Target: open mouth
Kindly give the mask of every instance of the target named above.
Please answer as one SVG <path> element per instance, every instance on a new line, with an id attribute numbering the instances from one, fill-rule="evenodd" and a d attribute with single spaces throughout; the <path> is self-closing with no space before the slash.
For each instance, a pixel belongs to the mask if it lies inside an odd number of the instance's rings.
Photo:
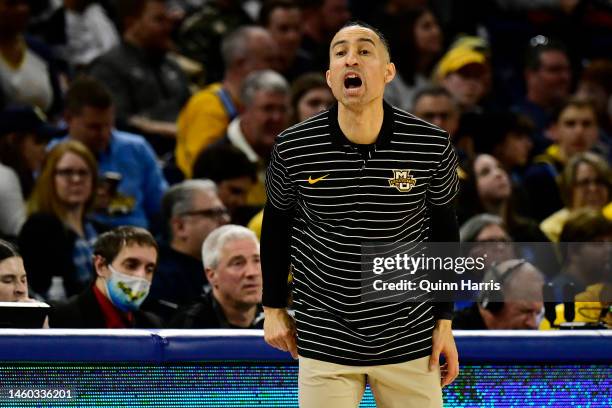
<path id="1" fill-rule="evenodd" d="M 361 87 L 362 83 L 362 82 L 361 78 L 356 74 L 352 73 L 351 74 L 347 74 L 344 79 L 344 87 L 347 89 L 355 89 Z"/>

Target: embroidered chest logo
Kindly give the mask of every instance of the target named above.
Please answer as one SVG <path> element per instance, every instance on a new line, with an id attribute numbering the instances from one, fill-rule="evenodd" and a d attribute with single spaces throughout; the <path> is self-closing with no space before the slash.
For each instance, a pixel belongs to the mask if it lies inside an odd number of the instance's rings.
<path id="1" fill-rule="evenodd" d="M 403 192 L 409 192 L 416 184 L 416 179 L 410 174 L 410 170 L 393 170 L 394 177 L 388 180 L 391 187 L 395 187 L 398 191 Z"/>
<path id="2" fill-rule="evenodd" d="M 322 180 L 323 180 L 329 176 L 329 174 L 327 174 L 323 176 L 315 179 L 312 179 L 312 176 L 309 176 L 308 181 L 309 184 L 312 185 Z"/>

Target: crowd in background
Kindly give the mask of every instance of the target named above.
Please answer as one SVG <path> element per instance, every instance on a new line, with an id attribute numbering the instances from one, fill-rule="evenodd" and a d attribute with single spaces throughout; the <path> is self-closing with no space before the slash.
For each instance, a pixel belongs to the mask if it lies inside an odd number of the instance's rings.
<path id="1" fill-rule="evenodd" d="M 357 19 L 378 28 L 388 41 L 398 74 L 385 91 L 385 101 L 448 131 L 457 152 L 461 187 L 457 205 L 462 241 L 487 244 L 518 244 L 497 249 L 495 266 L 479 279 L 500 281 L 506 289 L 504 299 L 490 299 L 486 293 L 458 312 L 457 328 L 539 328 L 543 312 L 545 285 L 553 284 L 558 303 L 569 286 L 573 297 L 591 302 L 576 313 L 576 321 L 611 323 L 611 253 L 607 245 L 589 245 L 612 241 L 612 6 L 605 0 L 387 0 L 100 0 L 0 0 L 0 236 L 6 240 L 0 247 L 0 302 L 35 298 L 57 304 L 48 324 L 52 327 L 262 327 L 259 249 L 266 168 L 276 136 L 283 130 L 332 106 L 336 102 L 325 80 L 330 38 L 348 21 Z M 565 249 L 551 246 L 545 263 L 525 242 L 578 243 Z M 536 288 L 536 293 L 523 294 L 525 287 Z"/>

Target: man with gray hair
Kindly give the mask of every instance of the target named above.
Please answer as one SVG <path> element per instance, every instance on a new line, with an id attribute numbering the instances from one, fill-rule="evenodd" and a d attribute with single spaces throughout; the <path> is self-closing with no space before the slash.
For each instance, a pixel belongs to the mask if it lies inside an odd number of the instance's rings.
<path id="1" fill-rule="evenodd" d="M 258 165 L 258 180 L 249 193 L 246 205 L 251 206 L 264 206 L 266 197 L 264 186 L 265 172 L 276 136 L 287 127 L 289 122 L 290 104 L 290 88 L 286 80 L 279 74 L 271 70 L 255 71 L 246 78 L 241 89 L 241 97 L 244 107 L 240 115 L 229 124 L 225 138 L 219 141 L 215 146 L 226 144 L 233 145 L 245 154 L 251 162 Z"/>
<path id="2" fill-rule="evenodd" d="M 492 267 L 484 274 L 483 283 L 493 283 L 498 287 L 481 291 L 478 297 L 478 302 L 471 307 L 458 312 L 453 320 L 453 328 L 461 330 L 511 330 L 538 329 L 540 322 L 543 317 L 543 294 L 544 276 L 536 267 L 523 259 L 510 259 Z"/>
<path id="3" fill-rule="evenodd" d="M 160 247 L 158 269 L 153 280 L 151 290 L 144 307 L 167 319 L 181 306 L 194 301 L 200 297 L 207 282 L 201 266 L 202 258 L 201 248 L 204 241 L 213 230 L 229 222 L 229 216 L 226 208 L 218 197 L 215 183 L 210 180 L 188 180 L 171 187 L 165 194 L 162 200 L 162 215 L 167 228 L 168 240 Z"/>
<path id="4" fill-rule="evenodd" d="M 259 243 L 254 233 L 245 227 L 234 225 L 225 225 L 212 232 L 203 243 L 202 250 L 202 255 L 205 272 L 210 284 L 210 290 L 203 295 L 198 302 L 181 310 L 169 326 L 179 328 L 263 328 L 263 310 L 261 305 L 262 287 L 262 277 L 260 261 L 260 250 Z"/>
<path id="5" fill-rule="evenodd" d="M 225 37 L 221 46 L 222 55 L 226 67 L 223 80 L 211 84 L 191 97 L 179 116 L 178 125 L 177 145 L 175 153 L 177 165 L 187 178 L 191 178 L 193 165 L 199 153 L 208 146 L 223 137 L 227 129 L 228 124 L 238 115 L 241 104 L 241 88 L 245 79 L 249 74 L 258 70 L 270 69 L 275 67 L 277 59 L 277 45 L 270 34 L 264 28 L 253 26 L 245 26 L 234 31 Z"/>

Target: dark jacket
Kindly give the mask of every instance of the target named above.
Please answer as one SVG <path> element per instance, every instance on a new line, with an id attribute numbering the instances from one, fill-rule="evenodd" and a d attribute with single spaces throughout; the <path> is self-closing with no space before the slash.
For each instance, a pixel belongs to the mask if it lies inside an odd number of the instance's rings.
<path id="1" fill-rule="evenodd" d="M 93 286 L 91 286 L 83 292 L 62 303 L 54 305 L 55 306 L 49 317 L 49 324 L 50 328 L 106 328 L 106 322 L 101 308 L 93 291 Z M 134 319 L 133 328 L 161 328 L 161 322 L 158 317 L 151 313 L 140 311 L 134 311 Z"/>
<path id="2" fill-rule="evenodd" d="M 456 312 L 452 323 L 453 329 L 460 330 L 487 330 L 485 323 L 479 311 L 478 303 L 474 303 L 471 307 L 466 308 Z"/>
<path id="3" fill-rule="evenodd" d="M 169 327 L 186 329 L 225 328 L 229 329 L 234 328 L 242 328 L 229 324 L 221 306 L 215 299 L 211 291 L 207 291 L 198 302 L 191 305 L 180 310 L 170 324 Z M 262 329 L 264 321 L 263 308 L 259 304 L 255 318 L 248 328 L 253 329 Z"/>
<path id="4" fill-rule="evenodd" d="M 168 321 L 179 309 L 199 300 L 202 295 L 207 284 L 202 261 L 174 250 L 168 245 L 164 244 L 160 247 L 158 265 L 153 278 L 150 292 L 141 308 L 152 312 Z"/>

